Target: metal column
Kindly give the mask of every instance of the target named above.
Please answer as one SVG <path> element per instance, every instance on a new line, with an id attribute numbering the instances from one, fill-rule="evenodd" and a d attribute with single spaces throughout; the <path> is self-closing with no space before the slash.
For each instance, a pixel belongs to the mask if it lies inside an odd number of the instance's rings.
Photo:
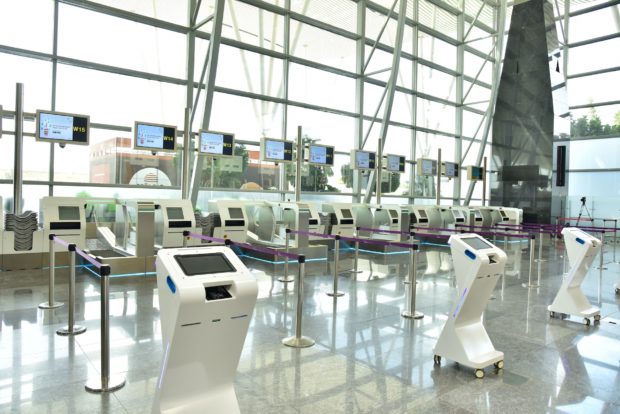
<path id="1" fill-rule="evenodd" d="M 359 0 L 357 4 L 357 33 L 359 38 L 356 42 L 356 72 L 357 76 L 356 83 L 356 92 L 355 111 L 358 117 L 355 121 L 355 135 L 353 149 L 361 149 L 364 135 L 364 81 L 365 77 L 364 73 L 365 57 L 365 32 L 366 0 Z M 356 169 L 352 170 L 353 178 L 353 202 L 359 202 L 361 193 L 361 171 Z"/>
<path id="2" fill-rule="evenodd" d="M 24 116 L 23 109 L 24 87 L 23 83 L 16 83 L 16 90 L 15 117 L 15 130 L 14 161 L 14 177 L 13 200 L 13 213 L 17 215 L 22 214 L 22 199 L 23 169 L 22 163 L 23 159 L 23 126 Z"/>
<path id="3" fill-rule="evenodd" d="M 413 57 L 412 68 L 412 90 L 417 92 L 418 88 L 418 44 L 419 31 L 418 30 L 418 14 L 419 4 L 418 0 L 413 2 L 412 18 L 415 23 L 412 29 L 412 48 L 411 52 Z M 414 93 L 412 97 L 411 124 L 413 127 L 411 134 L 410 160 L 415 160 L 417 152 L 416 148 L 417 144 L 417 132 L 416 128 L 417 124 L 417 94 Z M 409 203 L 414 205 L 415 199 L 415 164 L 410 164 L 409 181 Z"/>
<path id="4" fill-rule="evenodd" d="M 391 68 L 392 72 L 389 80 L 386 86 L 387 92 L 383 117 L 380 133 L 379 151 L 384 147 L 390 120 L 399 69 L 400 58 L 401 54 L 406 16 L 407 8 L 407 0 L 400 0 L 398 17 L 397 32 Z M 371 198 L 374 185 L 374 180 L 376 171 L 372 171 L 370 174 L 365 196 L 364 197 L 364 203 L 369 203 Z"/>
<path id="5" fill-rule="evenodd" d="M 457 42 L 456 81 L 455 98 L 457 103 L 461 103 L 456 108 L 455 131 L 455 159 L 458 163 L 459 172 L 457 177 L 453 178 L 453 205 L 460 205 L 461 193 L 461 182 L 462 174 L 460 169 L 461 165 L 460 161 L 462 157 L 463 114 L 465 102 L 464 101 L 464 83 L 463 79 L 464 75 L 464 69 L 465 31 L 465 13 L 464 11 L 457 16 Z"/>

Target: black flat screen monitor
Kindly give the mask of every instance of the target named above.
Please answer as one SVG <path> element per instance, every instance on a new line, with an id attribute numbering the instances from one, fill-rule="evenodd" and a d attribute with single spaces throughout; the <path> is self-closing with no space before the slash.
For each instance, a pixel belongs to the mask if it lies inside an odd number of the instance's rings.
<path id="1" fill-rule="evenodd" d="M 80 221 L 80 214 L 79 207 L 75 206 L 58 206 L 58 212 L 59 220 L 64 221 Z"/>
<path id="2" fill-rule="evenodd" d="M 184 220 L 184 218 L 183 209 L 179 207 L 169 207 L 165 210 L 167 210 L 167 215 L 169 220 Z"/>
<path id="3" fill-rule="evenodd" d="M 234 148 L 234 134 L 206 131 L 200 131 L 200 137 L 199 152 L 202 154 L 214 156 L 232 156 Z"/>
<path id="4" fill-rule="evenodd" d="M 174 152 L 176 148 L 176 128 L 173 126 L 169 126 L 139 122 L 136 122 L 134 128 L 134 149 L 141 150 L 148 150 L 154 152 Z"/>
<path id="5" fill-rule="evenodd" d="M 308 161 L 310 164 L 323 165 L 333 166 L 334 162 L 334 147 L 315 144 L 309 144 L 309 156 Z"/>
<path id="6" fill-rule="evenodd" d="M 488 249 L 493 248 L 493 246 L 482 239 L 478 237 L 468 237 L 464 238 L 461 238 L 462 241 L 472 248 L 476 250 Z"/>
<path id="7" fill-rule="evenodd" d="M 37 121 L 36 136 L 36 141 L 49 142 L 56 142 L 62 145 L 67 144 L 88 145 L 89 141 L 89 118 L 88 116 L 38 110 L 36 114 Z"/>
<path id="8" fill-rule="evenodd" d="M 368 170 L 372 170 L 376 168 L 376 152 L 363 151 L 359 150 L 354 150 L 352 154 L 353 168 L 356 169 Z"/>
<path id="9" fill-rule="evenodd" d="M 209 274 L 235 272 L 236 270 L 228 260 L 223 253 L 209 253 L 207 254 L 179 255 L 174 256 L 177 262 L 186 276 L 206 275 Z"/>
<path id="10" fill-rule="evenodd" d="M 230 218 L 233 219 L 243 219 L 243 212 L 241 208 L 229 208 L 228 210 Z"/>
<path id="11" fill-rule="evenodd" d="M 405 173 L 405 157 L 397 155 L 386 155 L 386 167 L 387 171 L 391 172 L 400 173 Z"/>

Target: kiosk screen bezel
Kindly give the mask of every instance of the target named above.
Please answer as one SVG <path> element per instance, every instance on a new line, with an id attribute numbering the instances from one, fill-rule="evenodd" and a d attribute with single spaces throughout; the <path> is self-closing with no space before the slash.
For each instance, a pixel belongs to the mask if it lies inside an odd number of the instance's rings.
<path id="1" fill-rule="evenodd" d="M 232 219 L 244 219 L 243 211 L 242 208 L 238 207 L 229 207 L 228 209 L 229 217 Z"/>
<path id="2" fill-rule="evenodd" d="M 238 271 L 234 267 L 223 253 L 207 253 L 205 254 L 175 255 L 174 257 L 185 276 L 196 276 L 213 274 L 218 273 L 229 273 Z"/>
<path id="3" fill-rule="evenodd" d="M 167 215 L 169 220 L 184 220 L 185 218 L 183 212 L 183 208 L 179 207 L 167 207 L 166 209 Z"/>
<path id="4" fill-rule="evenodd" d="M 58 206 L 58 219 L 62 221 L 80 221 L 80 211 L 79 207 L 75 206 Z"/>

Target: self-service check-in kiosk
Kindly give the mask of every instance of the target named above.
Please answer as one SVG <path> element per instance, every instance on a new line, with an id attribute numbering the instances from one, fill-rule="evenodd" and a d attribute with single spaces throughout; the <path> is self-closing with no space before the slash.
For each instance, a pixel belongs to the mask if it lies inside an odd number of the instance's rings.
<path id="1" fill-rule="evenodd" d="M 86 244 L 86 222 L 84 206 L 86 201 L 82 198 L 66 197 L 43 197 L 40 201 L 40 208 L 42 217 L 44 234 L 44 240 L 48 239 L 49 234 L 54 234 L 69 243 L 73 243 L 81 248 L 85 248 Z M 44 252 L 48 250 L 48 243 L 43 243 Z"/>
<path id="2" fill-rule="evenodd" d="M 284 231 L 287 229 L 302 230 L 306 230 L 313 233 L 325 234 L 325 223 L 323 223 L 317 209 L 313 204 L 297 202 L 280 202 L 275 204 L 280 208 L 282 226 L 279 230 Z M 300 212 L 305 212 L 308 217 L 308 222 L 307 229 L 304 229 L 300 220 Z M 307 237 L 310 242 L 317 241 L 323 241 L 324 239 L 320 237 L 311 235 Z M 296 235 L 293 235 L 292 239 L 296 241 Z"/>
<path id="3" fill-rule="evenodd" d="M 196 221 L 191 200 L 159 200 L 155 203 L 160 207 L 155 210 L 155 243 L 156 247 L 163 248 L 179 247 L 183 246 L 183 231 L 189 231 L 195 233 L 197 232 Z M 191 239 L 186 242 L 190 245 L 199 243 L 198 239 Z"/>
<path id="4" fill-rule="evenodd" d="M 449 242 L 453 259 L 457 283 L 457 294 L 456 301 L 450 313 L 434 350 L 436 364 L 440 363 L 442 357 L 452 360 L 460 364 L 474 368 L 476 377 L 481 379 L 484 375 L 484 368 L 492 364 L 497 368 L 503 368 L 504 354 L 494 348 L 483 324 L 482 314 L 499 278 L 503 272 L 507 257 L 503 251 L 476 234 L 451 235 Z"/>
<path id="5" fill-rule="evenodd" d="M 573 315 L 582 317 L 585 324 L 590 326 L 592 317 L 596 321 L 600 321 L 600 309 L 596 307 L 592 306 L 581 290 L 581 285 L 587 274 L 591 266 L 594 259 L 602 248 L 602 244 L 600 240 L 576 228 L 563 228 L 562 235 L 565 243 L 570 266 L 570 270 L 564 279 L 556 296 L 553 302 L 548 308 L 551 317 Z"/>
<path id="6" fill-rule="evenodd" d="M 523 223 L 523 209 L 510 207 L 502 207 L 501 209 L 509 220 L 503 220 L 503 224 L 510 224 L 517 225 Z"/>
<path id="7" fill-rule="evenodd" d="M 158 252 L 156 263 L 164 353 L 152 412 L 157 413 L 240 413 L 233 384 L 240 356 L 257 298 L 258 289 L 256 280 L 236 255 L 226 246 L 175 249 L 163 249 Z"/>
<path id="8" fill-rule="evenodd" d="M 400 207 L 395 205 L 378 205 L 374 207 L 373 224 L 373 228 L 392 231 L 401 231 L 401 226 Z M 377 233 L 372 236 L 374 237 L 394 241 L 400 241 L 402 237 L 398 234 Z"/>
<path id="9" fill-rule="evenodd" d="M 471 208 L 470 206 L 468 215 L 469 213 L 468 225 L 473 226 L 483 226 L 483 217 L 481 212 L 479 208 Z"/>
<path id="10" fill-rule="evenodd" d="M 356 225 L 357 225 L 352 212 L 352 205 L 345 203 L 326 203 L 322 205 L 322 211 L 328 214 L 328 222 L 326 232 L 333 235 L 340 235 L 350 237 L 354 236 L 356 232 Z"/>
<path id="11" fill-rule="evenodd" d="M 236 242 L 245 242 L 247 237 L 248 225 L 248 219 L 244 207 L 247 202 L 239 200 L 214 200 L 208 202 L 208 214 L 203 220 L 203 234 L 211 237 L 220 238 L 226 238 Z"/>

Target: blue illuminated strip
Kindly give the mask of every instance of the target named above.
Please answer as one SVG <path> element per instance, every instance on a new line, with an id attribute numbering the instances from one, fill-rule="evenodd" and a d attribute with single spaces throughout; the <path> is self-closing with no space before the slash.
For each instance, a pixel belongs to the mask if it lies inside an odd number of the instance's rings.
<path id="1" fill-rule="evenodd" d="M 453 319 L 455 318 L 458 313 L 463 302 L 468 289 L 466 288 L 465 288 L 461 296 L 458 304 L 453 314 Z"/>

